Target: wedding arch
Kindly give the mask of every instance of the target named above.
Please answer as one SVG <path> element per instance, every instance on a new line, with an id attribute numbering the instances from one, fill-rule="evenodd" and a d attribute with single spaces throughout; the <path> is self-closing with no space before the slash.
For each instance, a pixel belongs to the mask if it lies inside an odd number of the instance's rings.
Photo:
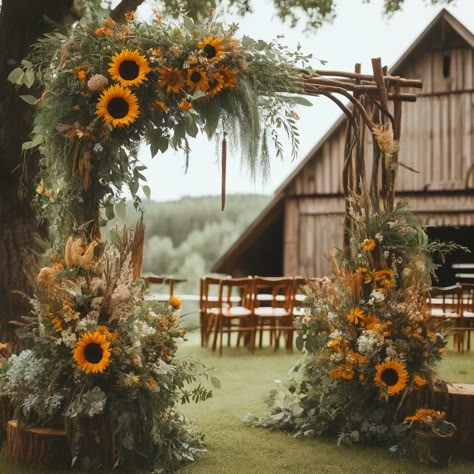
<path id="1" fill-rule="evenodd" d="M 139 188 L 149 194 L 137 155 L 139 143 L 146 139 L 153 155 L 171 148 L 183 150 L 189 159 L 189 139 L 201 132 L 218 139 L 225 171 L 227 142 L 239 145 L 252 170 L 268 167 L 272 145 L 278 156 L 284 153 L 278 134 L 281 130 L 289 136 L 294 156 L 299 144 L 295 106 L 311 104 L 302 96 L 325 96 L 337 104 L 348 117 L 342 179 L 346 203 L 343 251 L 334 268 L 346 283 L 344 305 L 329 310 L 314 294 L 315 306 L 300 330 L 299 345 L 312 353 L 320 349 L 318 341 L 339 330 L 329 342 L 339 355 L 336 365 L 321 366 L 338 383 L 353 382 L 359 370 L 359 385 L 349 386 L 365 394 L 370 382 L 386 400 L 402 392 L 398 388 L 422 376 L 437 357 L 425 358 L 410 366 L 397 359 L 386 363 L 364 356 L 355 349 L 365 330 L 389 331 L 387 323 L 375 306 L 371 314 L 356 301 L 379 292 L 388 306 L 391 293 L 407 289 L 404 272 L 418 257 L 412 232 L 423 232 L 394 203 L 403 102 L 417 100 L 412 90 L 421 87 L 421 81 L 390 76 L 379 59 L 372 59 L 373 74 L 362 74 L 358 64 L 354 72 L 320 71 L 309 67 L 310 57 L 277 44 L 236 37 L 236 25 L 225 28 L 212 17 L 198 25 L 188 18 L 173 24 L 156 15 L 153 24 L 138 23 L 131 12 L 122 24 L 109 19 L 78 24 L 67 37 L 59 33 L 48 34 L 35 45 L 30 56 L 10 74 L 10 80 L 18 85 L 40 83 L 44 91 L 41 97 L 21 96 L 37 108 L 34 129 L 23 150 L 39 149 L 41 156 L 37 192 L 33 205 L 40 220 L 47 220 L 54 243 L 50 264 L 37 272 L 33 317 L 25 318 L 23 332 L 33 348 L 11 358 L 3 381 L 23 423 L 50 424 L 67 431 L 73 457 L 88 457 L 99 464 L 124 466 L 127 462 L 154 468 L 173 469 L 196 456 L 201 446 L 174 408 L 178 401 L 204 400 L 212 394 L 200 384 L 190 391 L 184 385 L 210 375 L 199 364 L 179 363 L 173 357 L 181 335 L 175 312 L 181 303 L 176 298 L 158 309 L 145 302 L 140 278 L 144 231 L 141 223 L 133 232 L 123 231 L 110 246 L 100 241 L 100 228 L 124 204 L 123 187 L 129 187 L 136 207 L 140 207 Z M 387 248 L 373 237 L 373 217 L 398 216 L 413 240 L 400 237 L 397 247 Z M 429 330 L 417 312 L 417 319 L 391 326 L 396 333 L 421 329 L 427 341 Z M 330 311 L 341 312 L 344 326 L 323 327 Z M 422 286 L 414 286 L 413 304 L 419 309 Z M 373 136 L 373 148 L 369 157 L 365 139 L 367 132 Z M 430 355 L 444 347 L 442 340 L 432 343 Z M 15 439 L 11 453 L 21 451 L 21 439 Z M 385 378 L 391 369 L 395 384 Z"/>

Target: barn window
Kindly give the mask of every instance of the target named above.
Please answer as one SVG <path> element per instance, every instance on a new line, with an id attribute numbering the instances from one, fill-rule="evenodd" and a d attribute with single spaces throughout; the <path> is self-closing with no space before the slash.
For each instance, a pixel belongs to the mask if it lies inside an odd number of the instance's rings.
<path id="1" fill-rule="evenodd" d="M 451 65 L 451 57 L 450 53 L 445 53 L 443 56 L 443 76 L 444 78 L 448 78 L 450 77 Z"/>

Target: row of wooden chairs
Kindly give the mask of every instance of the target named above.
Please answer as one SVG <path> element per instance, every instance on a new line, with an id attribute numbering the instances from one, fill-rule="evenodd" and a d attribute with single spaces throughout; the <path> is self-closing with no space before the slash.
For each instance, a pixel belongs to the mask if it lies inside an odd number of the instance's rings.
<path id="1" fill-rule="evenodd" d="M 227 334 L 228 345 L 230 345 L 232 333 L 237 333 L 237 347 L 244 340 L 252 352 L 255 350 L 257 336 L 259 348 L 263 346 L 264 333 L 268 332 L 271 346 L 278 349 L 282 336 L 285 341 L 285 346 L 288 350 L 292 350 L 294 329 L 293 320 L 293 314 L 295 307 L 297 291 L 298 287 L 304 284 L 304 279 L 298 278 L 274 277 L 264 277 L 257 276 L 241 278 L 221 278 L 207 277 L 201 278 L 200 287 L 200 308 L 201 340 L 202 346 L 208 346 L 213 334 L 212 348 L 215 352 L 219 339 L 219 353 L 222 354 L 224 334 Z"/>
<path id="2" fill-rule="evenodd" d="M 458 283 L 454 285 L 446 287 L 432 287 L 427 294 L 427 311 L 429 316 L 436 318 L 442 318 L 452 321 L 451 331 L 456 349 L 463 353 L 467 343 L 467 350 L 470 350 L 471 342 L 471 334 L 474 330 L 474 284 L 470 283 Z"/>

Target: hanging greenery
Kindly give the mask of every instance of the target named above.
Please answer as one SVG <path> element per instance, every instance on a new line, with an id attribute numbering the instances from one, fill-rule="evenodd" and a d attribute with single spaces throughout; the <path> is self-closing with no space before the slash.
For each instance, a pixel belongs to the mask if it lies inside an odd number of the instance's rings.
<path id="1" fill-rule="evenodd" d="M 270 153 L 269 144 L 273 141 L 278 156 L 284 156 L 278 132 L 283 129 L 291 140 L 294 157 L 299 143 L 294 108 L 296 104 L 311 105 L 305 99 L 287 94 L 295 91 L 295 74 L 293 66 L 304 66 L 309 58 L 299 52 L 293 53 L 280 46 L 244 37 L 240 40 L 235 37 L 237 25 L 225 28 L 211 17 L 199 26 L 187 17 L 179 24 L 166 22 L 155 13 L 154 24 L 138 23 L 132 13 L 127 15 L 126 22 L 119 24 L 110 19 L 77 24 L 68 37 L 58 33 L 50 34 L 35 45 L 31 56 L 9 75 L 15 84 L 31 86 L 37 80 L 45 88 L 42 97 L 22 96 L 37 107 L 35 126 L 29 141 L 23 144 L 23 150 L 39 148 L 41 155 L 41 169 L 34 206 L 40 219 L 49 220 L 53 235 L 67 236 L 71 228 L 91 222 L 94 235 L 101 224 L 99 209 L 105 209 L 106 219 L 114 218 L 114 209 L 124 205 L 123 188 L 128 187 L 139 208 L 138 190 L 145 180 L 142 173 L 145 168 L 137 159 L 137 150 L 141 141 L 146 140 L 153 156 L 170 148 L 183 151 L 189 159 L 189 139 L 203 130 L 209 137 L 229 135 L 231 143 L 238 144 L 253 173 L 260 169 L 267 172 Z M 144 186 L 145 195 L 150 189 Z"/>

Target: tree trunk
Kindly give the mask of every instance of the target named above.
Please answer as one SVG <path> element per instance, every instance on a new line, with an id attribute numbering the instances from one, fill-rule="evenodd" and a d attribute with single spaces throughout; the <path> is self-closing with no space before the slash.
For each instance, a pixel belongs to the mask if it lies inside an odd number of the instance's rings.
<path id="1" fill-rule="evenodd" d="M 23 270 L 22 262 L 24 255 L 32 255 L 34 233 L 45 234 L 46 229 L 37 227 L 30 203 L 35 184 L 33 179 L 36 174 L 38 157 L 34 154 L 27 157 L 27 188 L 26 197 L 22 200 L 18 195 L 22 159 L 21 144 L 26 140 L 32 127 L 33 109 L 19 98 L 14 86 L 6 81 L 8 74 L 28 52 L 29 46 L 43 33 L 55 28 L 50 19 L 59 24 L 63 23 L 71 9 L 73 0 L 3 0 L 0 13 L 0 341 L 15 341 L 13 327 L 7 322 L 29 312 L 27 300 L 12 292 L 18 290 L 28 294 L 32 291 Z"/>

